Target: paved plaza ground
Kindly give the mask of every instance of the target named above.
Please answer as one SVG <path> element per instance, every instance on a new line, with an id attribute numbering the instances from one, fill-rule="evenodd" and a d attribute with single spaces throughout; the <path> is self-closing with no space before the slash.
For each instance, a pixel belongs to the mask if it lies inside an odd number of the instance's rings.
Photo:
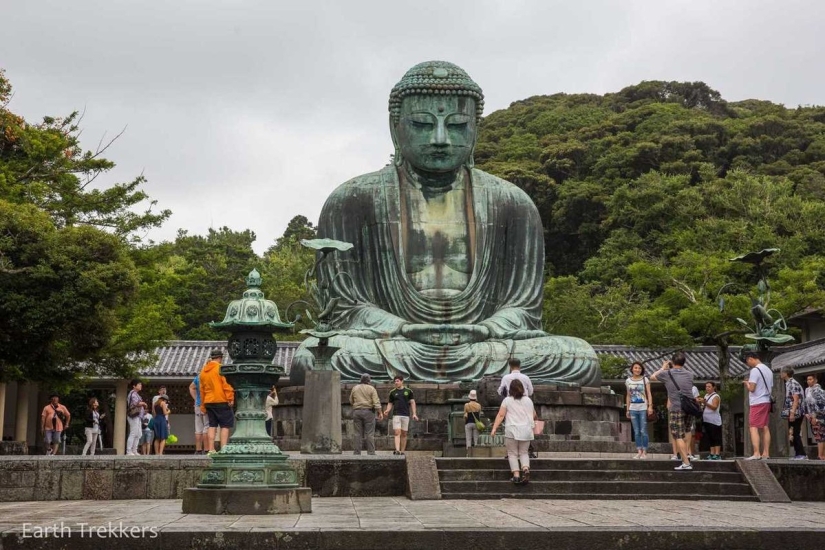
<path id="1" fill-rule="evenodd" d="M 484 550 L 496 548 L 582 548 L 594 543 L 604 547 L 631 547 L 710 548 L 821 548 L 825 543 L 825 503 L 799 502 L 784 504 L 715 501 L 577 500 L 463 500 L 411 501 L 401 497 L 373 498 L 314 498 L 312 513 L 275 516 L 199 516 L 182 514 L 180 500 L 83 501 L 23 502 L 0 504 L 0 549 L 25 548 L 176 548 L 243 548 L 249 550 L 260 548 L 454 548 L 471 543 Z M 107 543 L 113 528 L 139 533 L 137 537 L 120 533 L 116 545 Z M 56 529 L 48 541 L 40 538 L 44 528 Z M 101 536 L 94 528 L 104 527 Z"/>

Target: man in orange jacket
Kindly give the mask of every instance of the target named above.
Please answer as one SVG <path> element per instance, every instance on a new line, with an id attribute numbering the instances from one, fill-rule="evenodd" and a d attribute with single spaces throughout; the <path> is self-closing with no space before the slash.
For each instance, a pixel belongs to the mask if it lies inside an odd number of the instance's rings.
<path id="1" fill-rule="evenodd" d="M 214 442 L 216 429 L 220 427 L 220 442 L 222 450 L 228 442 L 230 428 L 234 428 L 234 413 L 232 407 L 234 403 L 234 390 L 220 373 L 220 359 L 224 356 L 221 349 L 213 349 L 210 354 L 210 361 L 206 363 L 199 375 L 199 382 L 201 411 L 207 414 L 209 425 L 207 441 L 207 449 L 209 453 L 214 452 Z"/>

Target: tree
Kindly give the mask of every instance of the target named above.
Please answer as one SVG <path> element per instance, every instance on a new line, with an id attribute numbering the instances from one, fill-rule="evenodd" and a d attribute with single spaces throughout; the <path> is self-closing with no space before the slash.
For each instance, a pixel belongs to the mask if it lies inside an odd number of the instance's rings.
<path id="1" fill-rule="evenodd" d="M 105 144 L 101 141 L 96 151 L 84 151 L 79 142 L 81 116 L 77 111 L 63 118 L 45 117 L 40 124 L 29 124 L 22 118 L 10 112 L 7 107 L 11 97 L 11 86 L 0 68 L 0 166 L 0 197 L 7 201 L 18 204 L 33 204 L 48 214 L 57 227 L 90 226 L 107 230 L 123 238 L 139 241 L 141 231 L 161 225 L 172 213 L 168 210 L 152 212 L 156 205 L 140 187 L 146 180 L 140 175 L 130 182 L 116 184 L 104 189 L 97 188 L 93 185 L 99 176 L 111 170 L 116 165 L 102 156 L 117 136 Z M 133 208 L 147 201 L 149 206 L 142 213 L 134 212 Z"/>
<path id="2" fill-rule="evenodd" d="M 266 296 L 277 304 L 283 321 L 291 321 L 300 315 L 301 317 L 292 333 L 277 336 L 287 340 L 299 340 L 305 337 L 298 332 L 304 328 L 308 328 L 313 325 L 304 313 L 306 306 L 296 302 L 303 301 L 311 302 L 304 284 L 304 277 L 307 270 L 313 265 L 314 251 L 302 246 L 299 242 L 303 239 L 314 239 L 317 234 L 316 228 L 304 215 L 297 215 L 291 219 L 282 236 L 264 253 L 262 266 L 263 288 Z M 290 304 L 295 304 L 288 311 Z"/>
<path id="3" fill-rule="evenodd" d="M 152 212 L 154 204 L 139 188 L 144 178 L 106 188 L 93 188 L 96 178 L 115 166 L 102 156 L 108 145 L 100 145 L 95 152 L 82 150 L 79 141 L 81 117 L 75 112 L 64 118 L 45 117 L 41 124 L 30 124 L 8 109 L 12 87 L 0 69 L 0 379 L 28 379 L 69 387 L 84 375 L 128 376 L 146 357 L 140 353 L 151 349 L 164 333 L 152 326 L 149 308 L 134 308 L 138 289 L 137 271 L 129 256 L 129 242 L 138 240 L 141 231 L 160 224 L 169 216 L 169 211 Z M 132 208 L 145 201 L 150 201 L 147 211 L 135 214 Z"/>
<path id="4" fill-rule="evenodd" d="M 184 230 L 179 230 L 177 238 L 170 248 L 166 268 L 173 270 L 180 283 L 169 291 L 180 310 L 180 316 L 183 326 L 177 332 L 182 339 L 209 340 L 225 340 L 225 334 L 215 331 L 208 326 L 209 322 L 223 320 L 229 302 L 240 298 L 246 288 L 245 278 L 253 268 L 260 267 L 261 261 L 252 248 L 252 244 L 255 240 L 255 233 L 249 230 L 234 231 L 225 226 L 217 230 L 210 228 L 206 236 L 190 235 Z"/>
<path id="5" fill-rule="evenodd" d="M 267 255 L 275 250 L 279 250 L 285 247 L 299 245 L 301 240 L 306 239 L 312 239 L 316 237 L 317 231 L 312 222 L 302 215 L 296 215 L 288 223 L 287 227 L 281 237 L 277 238 L 274 245 L 267 250 Z"/>
<path id="6" fill-rule="evenodd" d="M 138 350 L 141 345 L 122 347 L 112 346 L 112 339 L 120 328 L 117 311 L 129 303 L 137 288 L 137 277 L 123 241 L 114 236 L 90 227 L 56 227 L 48 215 L 32 204 L 13 204 L 0 199 L 0 262 L 0 368 L 2 379 L 22 379 L 69 384 L 82 375 L 123 375 L 132 372 L 126 353 Z"/>

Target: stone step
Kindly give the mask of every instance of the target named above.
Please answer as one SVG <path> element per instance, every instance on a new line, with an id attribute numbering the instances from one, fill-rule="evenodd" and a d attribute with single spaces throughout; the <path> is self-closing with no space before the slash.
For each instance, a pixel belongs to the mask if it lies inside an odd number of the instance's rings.
<path id="1" fill-rule="evenodd" d="M 704 483 L 700 481 L 683 480 L 670 482 L 666 481 L 536 481 L 532 479 L 528 484 L 517 486 L 508 481 L 441 481 L 441 497 L 452 498 L 448 495 L 473 493 L 493 498 L 506 494 L 558 495 L 563 494 L 590 494 L 612 497 L 616 495 L 637 495 L 637 497 L 653 495 L 683 494 L 724 496 L 729 495 L 752 496 L 751 487 L 745 483 Z"/>
<path id="2" fill-rule="evenodd" d="M 536 481 L 681 481 L 687 480 L 708 483 L 743 483 L 742 475 L 738 472 L 726 472 L 704 471 L 697 469 L 691 471 L 637 470 L 577 470 L 543 469 L 533 467 L 531 471 L 531 480 Z M 451 469 L 439 470 L 439 478 L 442 482 L 451 481 L 508 481 L 512 475 L 508 468 L 492 470 L 460 469 Z"/>
<path id="3" fill-rule="evenodd" d="M 600 493 L 588 494 L 589 493 L 550 494 L 528 493 L 502 493 L 493 495 L 469 492 L 471 493 L 451 493 L 443 494 L 441 498 L 448 499 L 481 500 L 498 499 L 539 499 L 562 500 L 605 500 L 605 495 Z M 755 502 L 759 499 L 753 495 L 715 495 L 680 493 L 667 493 L 665 494 L 621 494 L 609 495 L 609 500 L 676 500 L 695 501 L 700 500 L 705 501 L 710 500 L 743 501 Z M 686 548 L 691 546 L 686 544 Z"/>
<path id="4" fill-rule="evenodd" d="M 530 460 L 531 469 L 566 470 L 649 470 L 671 471 L 678 465 L 678 461 L 665 460 L 601 459 L 548 459 L 540 458 Z M 436 463 L 439 470 L 460 469 L 491 470 L 509 470 L 507 459 L 500 457 L 494 458 L 436 458 Z M 734 461 L 720 460 L 722 461 L 696 461 L 692 463 L 695 469 L 703 471 L 722 472 L 738 472 Z"/>

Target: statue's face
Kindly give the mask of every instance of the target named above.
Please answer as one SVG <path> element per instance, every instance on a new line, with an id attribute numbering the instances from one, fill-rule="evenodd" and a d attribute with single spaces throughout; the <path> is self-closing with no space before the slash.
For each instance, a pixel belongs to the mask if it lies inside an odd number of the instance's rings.
<path id="1" fill-rule="evenodd" d="M 401 153 L 405 160 L 415 168 L 423 172 L 442 173 L 455 171 L 467 162 L 472 153 L 476 137 L 475 101 L 471 98 L 460 96 L 441 96 L 422 95 L 405 97 L 402 102 L 400 117 L 396 127 L 396 134 Z"/>

